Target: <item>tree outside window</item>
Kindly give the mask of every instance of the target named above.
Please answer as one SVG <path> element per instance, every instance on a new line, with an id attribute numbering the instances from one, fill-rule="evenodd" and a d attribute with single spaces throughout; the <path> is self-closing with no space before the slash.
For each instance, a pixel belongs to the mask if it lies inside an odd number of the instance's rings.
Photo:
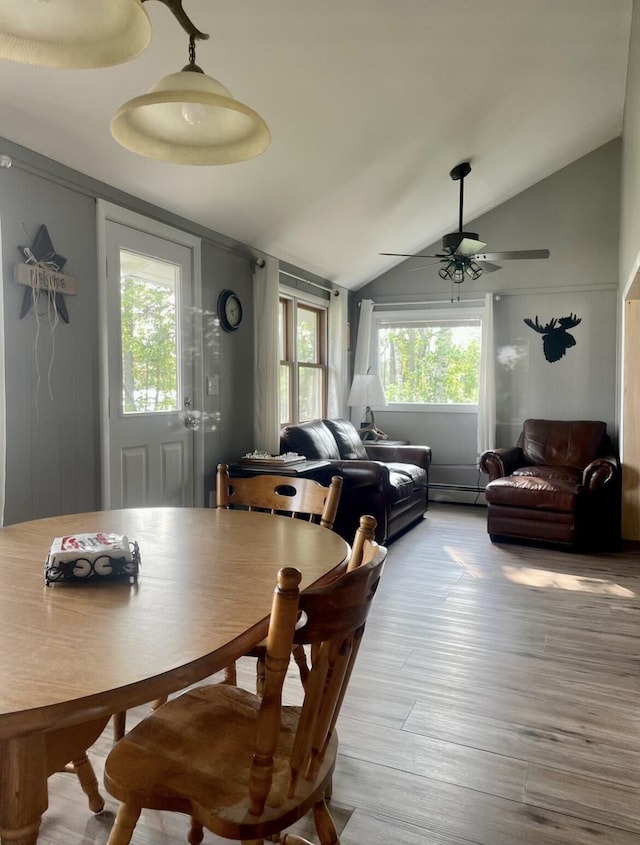
<path id="1" fill-rule="evenodd" d="M 175 288 L 126 275 L 121 281 L 121 330 L 123 385 L 123 413 L 171 411 L 177 410 L 178 396 L 178 362 Z"/>

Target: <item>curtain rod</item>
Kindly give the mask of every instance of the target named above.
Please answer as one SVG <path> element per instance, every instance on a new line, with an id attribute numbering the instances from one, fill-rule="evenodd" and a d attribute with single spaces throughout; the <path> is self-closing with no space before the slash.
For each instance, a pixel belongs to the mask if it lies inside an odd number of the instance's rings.
<path id="1" fill-rule="evenodd" d="M 419 305 L 455 304 L 455 302 L 476 304 L 485 302 L 485 299 L 461 299 L 459 300 L 444 299 L 440 300 L 417 300 L 409 301 L 387 302 L 374 302 L 374 309 L 380 307 L 412 306 Z M 358 306 L 359 308 L 362 302 L 358 302 Z"/>
<path id="2" fill-rule="evenodd" d="M 340 291 L 336 290 L 335 289 L 319 283 L 311 281 L 284 270 L 280 269 L 280 274 L 284 275 L 296 280 L 304 283 L 318 288 L 328 292 L 336 296 L 340 296 Z"/>

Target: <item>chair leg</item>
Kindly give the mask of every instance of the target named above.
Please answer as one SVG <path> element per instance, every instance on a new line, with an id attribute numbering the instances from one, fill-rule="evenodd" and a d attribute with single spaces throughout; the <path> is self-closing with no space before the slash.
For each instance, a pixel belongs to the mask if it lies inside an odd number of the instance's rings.
<path id="1" fill-rule="evenodd" d="M 313 806 L 313 810 L 314 820 L 321 845 L 339 845 L 339 838 L 331 815 L 323 798 Z"/>
<path id="2" fill-rule="evenodd" d="M 325 801 L 330 801 L 332 797 L 333 789 L 333 783 L 332 778 L 329 782 L 325 791 Z"/>
<path id="3" fill-rule="evenodd" d="M 93 813 L 97 814 L 101 813 L 104 809 L 105 802 L 99 791 L 97 781 L 93 767 L 86 754 L 72 761 L 73 769 L 78 778 L 81 787 L 87 796 L 90 809 Z"/>
<path id="4" fill-rule="evenodd" d="M 264 694 L 266 681 L 266 662 L 265 655 L 261 655 L 257 657 L 256 668 L 256 692 L 259 697 L 262 698 Z"/>
<path id="5" fill-rule="evenodd" d="M 126 730 L 126 720 L 127 712 L 124 711 L 113 714 L 113 732 L 114 742 L 116 742 L 124 737 Z"/>
<path id="6" fill-rule="evenodd" d="M 129 845 L 134 830 L 141 813 L 141 807 L 131 805 L 121 804 L 117 813 L 115 822 L 110 834 L 107 845 Z"/>
<path id="7" fill-rule="evenodd" d="M 224 679 L 222 683 L 235 686 L 237 685 L 237 678 L 236 667 L 235 662 L 224 668 Z"/>
<path id="8" fill-rule="evenodd" d="M 151 702 L 151 710 L 154 711 L 167 702 L 169 696 L 163 696 L 163 697 L 156 699 Z"/>
<path id="9" fill-rule="evenodd" d="M 293 655 L 298 668 L 302 684 L 305 685 L 310 673 L 305 650 L 303 646 L 299 644 L 293 647 Z"/>
<path id="10" fill-rule="evenodd" d="M 198 820 L 193 817 L 191 817 L 190 829 L 188 835 L 188 842 L 192 845 L 199 845 L 202 843 L 204 836 L 203 825 Z"/>

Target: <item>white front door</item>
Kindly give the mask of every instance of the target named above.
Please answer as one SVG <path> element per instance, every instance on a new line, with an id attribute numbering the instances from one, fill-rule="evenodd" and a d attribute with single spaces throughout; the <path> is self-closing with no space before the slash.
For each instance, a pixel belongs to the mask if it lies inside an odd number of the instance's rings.
<path id="1" fill-rule="evenodd" d="M 104 508 L 159 506 L 201 506 L 203 497 L 202 430 L 199 412 L 202 393 L 199 268 L 199 240 L 103 203 L 103 237 L 100 245 L 105 257 L 105 276 L 101 294 L 103 426 L 102 503 Z"/>

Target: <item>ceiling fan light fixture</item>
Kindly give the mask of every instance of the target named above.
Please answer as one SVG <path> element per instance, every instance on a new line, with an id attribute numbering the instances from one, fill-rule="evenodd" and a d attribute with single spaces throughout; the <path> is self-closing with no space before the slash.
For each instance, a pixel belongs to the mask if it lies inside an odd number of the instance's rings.
<path id="1" fill-rule="evenodd" d="M 464 271 L 461 266 L 456 266 L 456 267 L 451 276 L 452 281 L 457 284 L 464 282 Z"/>
<path id="2" fill-rule="evenodd" d="M 191 165 L 219 165 L 244 161 L 263 153 L 270 144 L 270 132 L 263 118 L 249 107 L 233 98 L 228 89 L 215 79 L 205 74 L 195 63 L 192 40 L 189 64 L 179 72 L 168 75 L 159 80 L 147 94 L 134 98 L 121 106 L 111 120 L 111 132 L 114 139 L 124 147 L 143 156 L 172 163 Z"/>
<path id="3" fill-rule="evenodd" d="M 109 67 L 129 61 L 141 53 L 151 41 L 151 21 L 140 0 L 2 0 L 0 7 L 0 58 L 36 65 L 67 69 Z"/>
<path id="4" fill-rule="evenodd" d="M 465 269 L 466 274 L 473 280 L 476 280 L 483 274 L 483 270 L 475 261 L 471 260 L 467 265 Z"/>
<path id="5" fill-rule="evenodd" d="M 449 260 L 440 267 L 438 271 L 438 275 L 445 280 L 451 280 L 456 269 L 456 265 L 453 260 Z"/>

